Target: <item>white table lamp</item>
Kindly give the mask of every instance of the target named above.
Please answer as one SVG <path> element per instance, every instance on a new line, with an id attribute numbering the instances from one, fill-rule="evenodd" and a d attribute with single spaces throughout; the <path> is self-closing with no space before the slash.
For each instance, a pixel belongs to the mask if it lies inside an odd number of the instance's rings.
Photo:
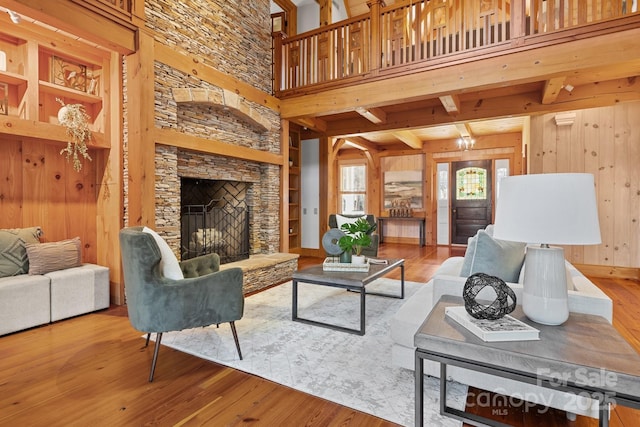
<path id="1" fill-rule="evenodd" d="M 593 175 L 580 173 L 563 173 L 559 174 L 539 174 L 512 176 L 501 181 L 495 221 L 494 235 L 495 239 L 524 242 L 541 246 L 528 245 L 526 252 L 522 302 L 523 310 L 529 319 L 542 324 L 559 325 L 565 322 L 569 317 L 564 249 L 560 247 L 550 247 L 549 244 L 568 245 L 588 245 L 601 243 L 599 224 Z"/>

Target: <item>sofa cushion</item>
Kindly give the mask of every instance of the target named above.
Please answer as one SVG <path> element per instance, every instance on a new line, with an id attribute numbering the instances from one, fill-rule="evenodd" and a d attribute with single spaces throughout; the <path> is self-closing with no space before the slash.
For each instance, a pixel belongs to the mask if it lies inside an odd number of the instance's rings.
<path id="1" fill-rule="evenodd" d="M 142 231 L 151 235 L 154 239 L 160 251 L 161 255 L 160 267 L 164 277 L 175 280 L 182 280 L 184 277 L 178 261 L 174 253 L 164 239 L 153 230 L 145 226 Z"/>
<path id="2" fill-rule="evenodd" d="M 16 276 L 0 278 L 0 335 L 6 334 L 44 324 L 50 323 L 50 279 L 44 276 L 32 276 L 25 274 Z"/>
<path id="3" fill-rule="evenodd" d="M 59 270 L 67 269 L 81 265 L 81 244 L 79 236 L 74 238 L 57 242 L 39 243 L 29 243 L 25 245 L 29 261 L 29 268 L 28 273 L 31 275 L 37 275 Z"/>
<path id="4" fill-rule="evenodd" d="M 28 227 L 30 228 L 10 229 L 4 229 L 0 230 L 0 277 L 7 277 L 27 273 L 29 269 L 29 262 L 25 246 L 28 243 L 40 243 L 39 239 L 43 234 L 40 227 Z"/>
<path id="5" fill-rule="evenodd" d="M 524 260 L 526 243 L 506 241 L 495 239 L 484 230 L 479 230 L 469 243 L 461 271 L 460 276 L 467 277 L 475 273 L 484 273 L 498 277 L 506 282 L 517 283 Z"/>
<path id="6" fill-rule="evenodd" d="M 66 318 L 110 307 L 109 271 L 107 267 L 91 264 L 84 264 L 80 266 L 62 270 L 58 270 L 45 274 L 46 278 L 50 280 L 51 316 L 51 322 Z"/>

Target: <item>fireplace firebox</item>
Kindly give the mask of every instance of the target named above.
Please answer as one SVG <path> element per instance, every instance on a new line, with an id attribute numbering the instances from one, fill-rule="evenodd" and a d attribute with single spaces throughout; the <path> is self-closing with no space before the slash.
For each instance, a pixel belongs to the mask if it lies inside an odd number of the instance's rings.
<path id="1" fill-rule="evenodd" d="M 250 214 L 246 199 L 249 184 L 235 181 L 211 180 L 183 178 L 181 190 L 181 256 L 183 260 L 210 253 L 218 253 L 222 264 L 249 258 Z"/>

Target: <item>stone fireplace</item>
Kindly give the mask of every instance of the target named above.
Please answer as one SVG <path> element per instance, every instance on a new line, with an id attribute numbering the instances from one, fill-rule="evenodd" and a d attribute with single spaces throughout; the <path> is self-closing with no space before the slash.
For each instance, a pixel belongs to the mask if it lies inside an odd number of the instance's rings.
<path id="1" fill-rule="evenodd" d="M 178 258 L 182 259 L 193 231 L 183 232 L 181 222 L 183 213 L 182 202 L 182 182 L 213 181 L 224 183 L 243 183 L 249 223 L 248 230 L 248 259 L 226 263 L 223 268 L 239 265 L 244 271 L 245 293 L 287 280 L 297 267 L 297 256 L 290 254 L 280 254 L 281 214 L 282 199 L 281 190 L 282 166 L 271 161 L 262 161 L 254 152 L 262 152 L 270 159 L 281 152 L 280 119 L 276 110 L 252 101 L 245 97 L 170 67 L 157 61 L 154 66 L 156 103 L 155 122 L 156 128 L 174 130 L 181 135 L 190 135 L 179 142 L 191 142 L 193 138 L 198 140 L 194 149 L 156 143 L 155 221 L 157 229 L 169 244 Z M 200 200 L 190 204 L 207 205 L 210 201 Z M 207 145 L 209 140 L 216 144 L 214 149 Z M 254 154 L 245 157 L 247 150 Z M 223 249 L 219 244 L 214 252 Z"/>

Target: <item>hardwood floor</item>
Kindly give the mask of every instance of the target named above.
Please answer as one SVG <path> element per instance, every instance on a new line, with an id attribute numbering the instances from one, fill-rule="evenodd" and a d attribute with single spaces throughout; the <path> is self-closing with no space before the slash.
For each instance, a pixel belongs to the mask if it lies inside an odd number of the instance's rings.
<path id="1" fill-rule="evenodd" d="M 389 426 L 393 424 L 368 415 L 166 347 L 161 349 L 154 383 L 147 382 L 153 347 L 145 348 L 141 333 L 131 327 L 126 316 L 126 307 L 113 307 L 107 310 L 0 337 L 0 426 L 89 426 L 188 425 L 228 426 L 243 425 L 276 426 Z M 593 279 L 614 301 L 614 325 L 636 349 L 640 352 L 640 284 L 631 280 Z M 406 280 L 426 282 L 441 262 L 451 255 L 462 255 L 465 249 L 383 244 L 380 256 L 406 258 Z M 518 426 L 597 426 L 596 420 L 579 417 L 577 421 L 569 422 L 559 410 L 544 414 L 525 413 L 511 407 L 504 420 Z M 612 413 L 610 426 L 637 426 L 640 411 L 617 407 Z M 300 258 L 299 267 L 320 263 L 322 259 Z"/>

